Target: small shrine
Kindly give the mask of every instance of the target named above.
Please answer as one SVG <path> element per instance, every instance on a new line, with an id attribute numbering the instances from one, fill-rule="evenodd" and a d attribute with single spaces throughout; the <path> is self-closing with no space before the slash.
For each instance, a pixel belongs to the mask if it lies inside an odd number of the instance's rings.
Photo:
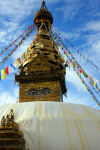
<path id="1" fill-rule="evenodd" d="M 24 141 L 22 132 L 18 129 L 18 125 L 15 121 L 14 123 L 14 114 L 12 108 L 10 112 L 6 117 L 4 116 L 2 117 L 0 131 L 0 150 L 11 150 L 9 149 L 14 150 L 25 150 L 25 139 Z"/>
<path id="2" fill-rule="evenodd" d="M 67 89 L 66 88 L 65 81 L 66 65 L 63 65 L 63 61 L 59 58 L 57 50 L 58 49 L 57 45 L 55 49 L 54 44 L 56 45 L 56 43 L 50 38 L 49 31 L 53 22 L 53 18 L 50 12 L 48 11 L 44 1 L 42 3 L 41 9 L 35 13 L 34 20 L 34 22 L 37 27 L 37 33 L 38 31 L 37 37 L 34 42 L 34 44 L 31 48 L 31 50 L 19 67 L 20 71 L 18 76 L 18 74 L 15 74 L 15 79 L 19 84 L 19 102 L 41 101 L 50 101 L 63 102 L 63 94 L 66 94 Z"/>

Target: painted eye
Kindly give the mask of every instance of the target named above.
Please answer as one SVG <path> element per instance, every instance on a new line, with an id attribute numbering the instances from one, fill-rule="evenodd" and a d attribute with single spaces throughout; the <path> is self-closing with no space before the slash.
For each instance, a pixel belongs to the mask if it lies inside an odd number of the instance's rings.
<path id="1" fill-rule="evenodd" d="M 38 93 L 36 92 L 29 92 L 26 94 L 33 96 L 38 95 Z"/>
<path id="2" fill-rule="evenodd" d="M 46 95 L 51 93 L 51 91 L 49 90 L 42 90 L 41 93 L 41 95 Z"/>
<path id="3" fill-rule="evenodd" d="M 27 94 L 31 96 L 33 96 L 38 95 L 38 91 L 34 89 L 29 89 L 31 90 L 27 91 Z"/>

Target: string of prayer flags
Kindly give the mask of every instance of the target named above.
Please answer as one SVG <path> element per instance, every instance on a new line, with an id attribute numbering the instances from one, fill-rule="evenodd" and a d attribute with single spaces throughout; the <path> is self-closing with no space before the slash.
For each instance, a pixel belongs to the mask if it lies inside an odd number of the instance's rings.
<path id="1" fill-rule="evenodd" d="M 30 35 L 26 36 L 26 34 L 23 39 L 22 37 L 22 39 L 16 46 L 10 53 L 10 54 L 7 55 L 0 63 L 2 66 L 8 58 L 13 54 L 18 47 L 19 45 L 19 49 L 22 42 L 23 44 L 23 42 L 26 38 L 27 37 Z M 27 32 L 31 33 L 33 32 L 34 28 L 35 27 L 32 28 Z M 30 31 L 31 31 L 32 32 L 30 32 Z"/>
<path id="2" fill-rule="evenodd" d="M 25 35 L 25 31 L 26 33 L 29 29 L 30 31 L 30 28 L 34 28 L 35 30 L 35 24 L 31 25 L 28 29 L 23 32 L 23 34 L 22 34 L 13 42 L 7 47 L 3 49 L 0 53 L 0 57 L 4 52 L 5 54 L 5 50 L 6 51 L 14 44 L 16 46 L 15 42 L 24 35 Z"/>
<path id="3" fill-rule="evenodd" d="M 96 66 L 97 72 L 99 68 L 87 58 L 85 57 L 87 56 L 85 56 L 70 43 L 66 38 L 64 38 L 66 42 L 70 44 L 72 48 L 73 47 L 78 53 L 79 55 L 80 53 L 80 57 L 83 55 L 83 59 L 86 60 L 88 61 L 86 62 L 90 62 L 93 66 L 94 65 L 95 68 Z M 56 29 L 56 28 L 53 27 L 52 29 L 55 33 L 57 35 L 58 32 L 60 36 L 60 34 Z M 53 30 L 53 28 L 56 30 L 56 31 Z M 57 33 L 55 32 L 57 31 Z"/>
<path id="4" fill-rule="evenodd" d="M 67 51 L 66 54 L 65 54 L 65 51 L 64 52 L 65 55 L 68 57 L 69 54 L 72 57 L 72 59 L 70 59 L 70 62 L 72 62 L 73 59 L 73 61 L 75 65 L 71 64 L 73 66 L 73 70 L 77 66 L 78 70 L 80 74 L 83 74 L 84 77 L 86 77 L 87 80 L 90 81 L 90 79 L 91 77 L 88 76 L 88 75 L 78 63 L 77 61 L 75 61 L 75 59 L 68 49 L 63 43 L 60 38 L 58 38 L 58 36 L 56 36 L 58 42 L 59 41 L 60 42 L 60 48 L 62 46 L 63 48 L 62 50 L 65 49 Z M 91 82 L 91 86 L 92 86 L 92 88 L 94 88 L 96 90 L 97 89 L 100 92 L 99 86 L 97 84 L 94 84 L 94 82 Z M 51 30 L 51 32 L 50 32 L 53 36 L 54 37 L 54 34 L 53 31 Z M 56 33 L 56 35 L 58 34 Z M 54 38 L 54 40 L 56 39 Z M 88 79 L 87 76 L 88 76 Z M 60 40 L 59 39 L 60 39 Z M 98 95 L 99 95 L 99 94 Z"/>
<path id="5" fill-rule="evenodd" d="M 99 106 L 100 106 L 100 102 L 98 100 L 89 87 L 85 82 L 81 76 L 78 72 L 77 69 L 74 69 L 74 70 L 78 76 L 81 80 L 82 82 L 85 86 L 87 90 L 91 95 L 98 105 Z M 69 58 L 68 57 L 69 63 L 70 64 L 71 63 Z"/>
<path id="6" fill-rule="evenodd" d="M 9 73 L 12 73 L 14 69 L 15 71 L 17 66 L 18 68 L 19 63 L 20 65 L 21 63 L 25 58 L 26 56 L 29 52 L 29 50 L 27 54 L 27 51 L 25 54 L 25 52 L 20 56 L 22 57 L 20 57 L 11 64 L 2 70 L 0 72 L 0 80 L 2 80 L 6 78 L 6 75 L 9 75 Z M 33 46 L 33 40 L 32 43 L 29 45 Z M 28 47 L 27 50 L 29 49 Z M 31 50 L 31 49 L 30 48 L 30 50 Z"/>

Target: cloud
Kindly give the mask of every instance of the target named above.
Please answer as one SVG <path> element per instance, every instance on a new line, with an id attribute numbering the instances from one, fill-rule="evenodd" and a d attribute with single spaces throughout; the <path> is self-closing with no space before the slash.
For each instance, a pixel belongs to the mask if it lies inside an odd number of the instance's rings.
<path id="1" fill-rule="evenodd" d="M 100 109 L 100 108 L 92 98 L 91 95 L 88 94 L 90 93 L 86 94 L 83 92 L 83 95 L 81 92 L 81 96 L 79 92 L 75 93 L 77 92 L 72 91 L 68 91 L 67 96 L 67 98 L 63 97 L 63 101 L 66 102 L 71 103 L 82 104 L 80 105 L 90 106 L 95 108 Z"/>
<path id="2" fill-rule="evenodd" d="M 85 30 L 91 31 L 89 30 L 97 32 L 100 31 L 100 21 L 91 21 L 86 23 L 85 24 L 85 28 L 84 26 L 83 31 L 87 31 Z"/>
<path id="3" fill-rule="evenodd" d="M 22 17 L 24 19 L 31 14 L 32 8 L 33 10 L 39 7 L 37 3 L 38 2 L 40 1 L 35 2 L 37 1 L 33 0 L 30 0 L 30 2 L 27 0 L 24 1 L 16 0 L 13 2 L 12 2 L 9 0 L 4 3 L 2 0 L 0 3 L 1 7 L 0 12 L 1 16 L 6 16 L 10 19 L 12 20 L 16 18 L 16 22 L 19 21 L 21 21 Z"/>
<path id="4" fill-rule="evenodd" d="M 61 8 L 61 6 L 58 8 L 56 8 L 56 11 L 60 11 L 63 12 L 64 17 L 63 20 L 63 21 L 67 21 L 68 19 L 72 20 L 74 16 L 78 13 L 79 10 L 82 6 L 80 2 L 80 0 L 72 1 L 74 0 L 69 1 L 65 1 L 65 0 L 63 2 L 64 4 Z"/>
<path id="5" fill-rule="evenodd" d="M 85 86 L 84 86 L 79 78 L 75 72 L 73 71 L 71 65 L 70 67 L 70 71 L 67 67 L 66 74 L 66 82 L 69 82 L 73 84 L 71 85 L 74 85 L 78 90 L 79 91 L 85 91 L 86 93 L 86 89 Z"/>

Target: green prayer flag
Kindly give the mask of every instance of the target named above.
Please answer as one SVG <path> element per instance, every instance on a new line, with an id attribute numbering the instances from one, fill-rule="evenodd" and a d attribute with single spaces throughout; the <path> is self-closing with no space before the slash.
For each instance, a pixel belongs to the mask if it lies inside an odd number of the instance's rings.
<path id="1" fill-rule="evenodd" d="M 28 48 L 26 51 L 26 54 L 28 54 Z"/>

